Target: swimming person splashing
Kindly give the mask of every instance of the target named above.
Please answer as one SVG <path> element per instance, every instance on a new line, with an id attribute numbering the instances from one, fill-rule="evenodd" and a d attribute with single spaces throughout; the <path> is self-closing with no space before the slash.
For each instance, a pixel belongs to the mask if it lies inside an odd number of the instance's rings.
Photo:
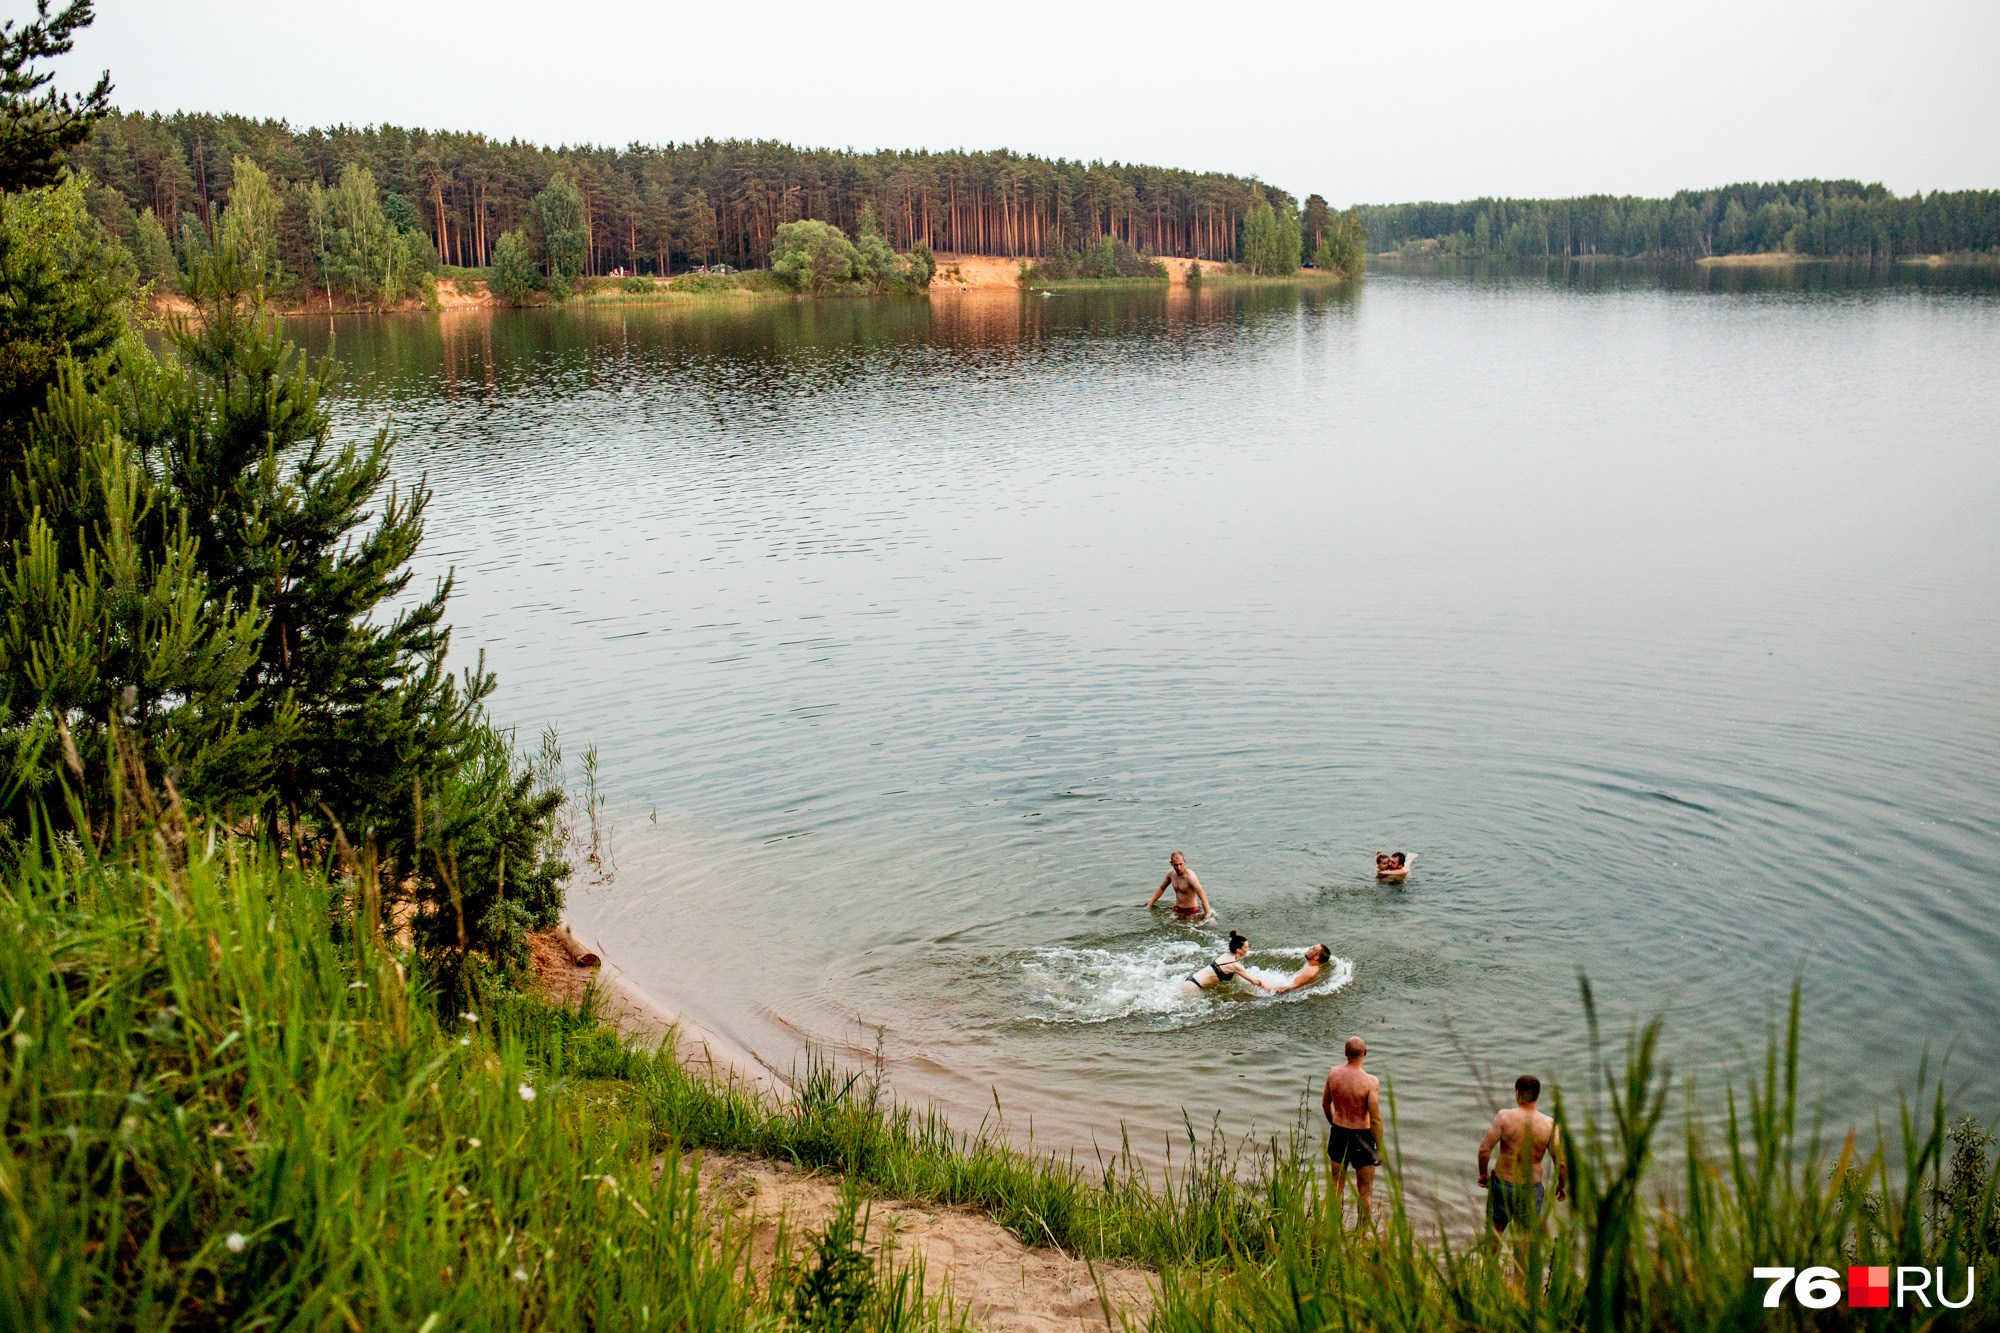
<path id="1" fill-rule="evenodd" d="M 1229 953 L 1195 970 L 1184 979 L 1183 990 L 1202 990 L 1223 985 L 1229 977 L 1238 977 L 1266 991 L 1273 989 L 1247 972 L 1239 961 L 1248 953 L 1248 939 L 1239 933 L 1232 931 L 1229 937 Z"/>
<path id="2" fill-rule="evenodd" d="M 1270 988 L 1274 993 L 1300 989 L 1317 980 L 1322 969 L 1333 957 L 1330 948 L 1323 944 L 1316 944 L 1306 949 L 1304 966 L 1285 984 Z"/>

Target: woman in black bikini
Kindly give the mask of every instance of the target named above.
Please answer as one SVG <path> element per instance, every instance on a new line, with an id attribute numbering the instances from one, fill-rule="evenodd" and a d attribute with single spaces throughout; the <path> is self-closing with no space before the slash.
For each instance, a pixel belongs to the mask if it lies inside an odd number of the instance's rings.
<path id="1" fill-rule="evenodd" d="M 1268 991 L 1270 987 L 1244 970 L 1240 961 L 1248 952 L 1248 938 L 1233 930 L 1229 937 L 1229 953 L 1195 970 L 1184 979 L 1183 989 L 1196 991 L 1222 985 L 1227 977 L 1237 977 Z"/>

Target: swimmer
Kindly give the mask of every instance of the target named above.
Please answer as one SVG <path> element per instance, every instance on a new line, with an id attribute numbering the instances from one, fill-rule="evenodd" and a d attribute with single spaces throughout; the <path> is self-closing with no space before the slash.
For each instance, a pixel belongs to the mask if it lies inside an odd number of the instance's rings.
<path id="1" fill-rule="evenodd" d="M 1274 993 L 1298 989 L 1311 984 L 1317 979 L 1324 965 L 1332 959 L 1330 947 L 1321 944 L 1310 946 L 1305 955 L 1305 964 L 1287 983 L 1270 988 Z"/>
<path id="2" fill-rule="evenodd" d="M 1392 882 L 1403 882 L 1409 873 L 1410 863 L 1414 858 L 1401 852 L 1389 853 L 1378 851 L 1376 859 L 1376 879 Z"/>
<path id="3" fill-rule="evenodd" d="M 1186 991 L 1198 991 L 1222 985 L 1228 977 L 1238 977 L 1266 991 L 1273 990 L 1270 986 L 1251 975 L 1241 965 L 1241 960 L 1249 950 L 1247 938 L 1233 930 L 1229 937 L 1229 953 L 1195 970 L 1184 979 L 1182 989 Z"/>
<path id="4" fill-rule="evenodd" d="M 1178 917 L 1194 920 L 1206 918 L 1212 910 L 1199 879 L 1187 865 L 1182 852 L 1176 851 L 1170 855 L 1170 870 L 1147 904 L 1149 911 L 1171 885 L 1175 894 L 1173 912 Z"/>

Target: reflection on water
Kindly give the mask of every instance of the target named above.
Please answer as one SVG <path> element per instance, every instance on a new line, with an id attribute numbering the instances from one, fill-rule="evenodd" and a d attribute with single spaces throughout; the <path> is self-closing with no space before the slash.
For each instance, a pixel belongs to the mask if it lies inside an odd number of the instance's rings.
<path id="1" fill-rule="evenodd" d="M 898 1086 L 979 1115 L 997 1095 L 1048 1139 L 1085 1143 L 1124 1119 L 1145 1144 L 1218 1110 L 1234 1129 L 1283 1127 L 1351 1032 L 1395 1087 L 1405 1150 L 1457 1192 L 1488 1103 L 1452 1034 L 1500 1087 L 1521 1071 L 1573 1076 L 1586 1049 L 1574 978 L 1586 969 L 1614 1020 L 1668 1010 L 1676 1067 L 1707 1079 L 1754 1048 L 1792 977 L 1804 975 L 1814 1087 L 1840 1120 L 1869 1119 L 1929 1047 L 1991 1107 L 2000 1048 L 2000 807 L 2000 601 L 2000 461 L 1991 424 L 2000 305 L 1984 278 L 1707 269 L 1693 278 L 1603 265 L 1427 274 L 1382 270 L 1358 293 L 1262 288 L 562 311 L 299 323 L 351 366 L 355 422 L 396 422 L 402 467 L 437 484 L 427 560 L 459 569 L 457 651 L 488 650 L 507 719 L 597 744 L 618 815 L 616 883 L 576 895 L 573 914 L 639 977 L 783 1067 L 804 1035 L 883 1044 Z M 1299 997 L 1184 996 L 1171 980 L 1218 941 L 1142 908 L 1177 847 L 1273 976 L 1322 941 L 1351 968 Z M 1375 884 L 1371 858 L 1384 846 L 1421 853 L 1407 886 Z"/>

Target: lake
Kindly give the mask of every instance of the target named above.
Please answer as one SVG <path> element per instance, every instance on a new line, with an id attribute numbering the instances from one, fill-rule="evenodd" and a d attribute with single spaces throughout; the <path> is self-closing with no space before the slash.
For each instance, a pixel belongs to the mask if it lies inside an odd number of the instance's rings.
<path id="1" fill-rule="evenodd" d="M 1271 287 L 505 312 L 294 323 L 296 335 L 349 365 L 344 423 L 399 431 L 398 474 L 435 485 L 423 577 L 456 567 L 454 655 L 498 670 L 497 716 L 524 738 L 559 724 L 574 776 L 594 743 L 618 873 L 572 891 L 570 916 L 642 985 L 785 1070 L 809 1040 L 882 1065 L 899 1093 L 940 1100 L 969 1124 L 996 1104 L 1053 1146 L 1115 1144 L 1121 1123 L 1155 1157 L 1184 1123 L 1268 1134 L 1290 1126 L 1346 1035 L 1362 1033 L 1393 1088 L 1403 1151 L 1448 1208 L 1464 1205 L 1490 1104 L 1524 1070 L 1579 1084 L 1589 1066 L 1577 974 L 1588 973 L 1612 1038 L 1663 1012 L 1675 1070 L 1710 1089 L 1757 1057 L 1795 977 L 1804 980 L 1807 1087 L 1834 1124 L 1872 1124 L 1928 1063 L 1983 1121 L 2000 1093 L 2000 425 L 2000 298 L 1990 270 L 1675 270 L 1560 265 L 1378 272 L 1356 290 Z M 1276 974 L 1321 940 L 1342 960 L 1322 985 L 1280 1000 L 1179 991 L 1232 927 L 1251 937 L 1251 964 Z M 1143 907 L 1180 848 L 1219 909 L 1214 925 L 1181 926 Z M 1374 882 L 1377 849 L 1418 853 L 1406 886 Z"/>

